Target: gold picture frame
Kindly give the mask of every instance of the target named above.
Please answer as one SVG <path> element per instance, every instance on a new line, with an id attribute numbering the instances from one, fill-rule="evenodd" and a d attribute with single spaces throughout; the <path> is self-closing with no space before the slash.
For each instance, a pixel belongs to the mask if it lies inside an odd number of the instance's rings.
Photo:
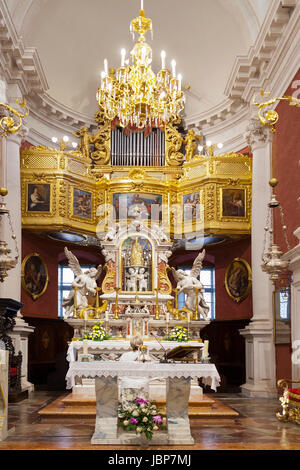
<path id="1" fill-rule="evenodd" d="M 23 289 L 29 294 L 34 301 L 44 294 L 47 288 L 49 280 L 47 265 L 38 253 L 30 253 L 23 259 L 21 267 L 21 281 Z"/>
<path id="2" fill-rule="evenodd" d="M 248 297 L 251 288 L 252 282 L 252 271 L 250 266 L 247 261 L 241 258 L 235 258 L 229 265 L 226 270 L 225 277 L 225 288 L 229 297 L 233 300 L 238 303 L 242 302 L 244 299 Z"/>

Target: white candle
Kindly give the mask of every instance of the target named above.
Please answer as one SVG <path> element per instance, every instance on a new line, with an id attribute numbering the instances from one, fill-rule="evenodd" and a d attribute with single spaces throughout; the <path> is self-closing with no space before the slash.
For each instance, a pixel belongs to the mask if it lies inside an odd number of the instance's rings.
<path id="1" fill-rule="evenodd" d="M 174 60 L 173 59 L 171 63 L 172 69 L 172 75 L 175 79 L 176 77 L 176 61 Z"/>
<path id="2" fill-rule="evenodd" d="M 188 323 L 190 323 L 191 318 L 190 315 L 190 311 L 189 313 L 188 311 L 187 316 Z"/>
<path id="3" fill-rule="evenodd" d="M 181 91 L 181 89 L 182 75 L 180 74 L 178 74 L 178 91 Z"/>
<path id="4" fill-rule="evenodd" d="M 124 67 L 125 63 L 125 57 L 126 53 L 125 49 L 122 49 L 121 52 L 121 67 Z"/>
<path id="5" fill-rule="evenodd" d="M 167 323 L 169 323 L 170 317 L 170 315 L 168 311 L 166 313 L 166 319 Z"/>
<path id="6" fill-rule="evenodd" d="M 204 342 L 203 356 L 204 358 L 208 357 L 208 350 L 209 342 L 210 341 L 206 340 Z"/>
<path id="7" fill-rule="evenodd" d="M 143 0 L 141 0 L 141 10 L 145 9 L 144 8 L 143 4 Z"/>
<path id="8" fill-rule="evenodd" d="M 85 338 L 85 340 L 83 340 L 83 354 L 88 354 L 88 342 Z"/>
<path id="9" fill-rule="evenodd" d="M 161 54 L 162 70 L 166 69 L 165 68 L 165 64 L 166 52 L 163 50 L 162 49 Z"/>
<path id="10" fill-rule="evenodd" d="M 104 59 L 104 70 L 106 75 L 108 75 L 108 63 L 107 59 Z"/>
<path id="11" fill-rule="evenodd" d="M 105 315 L 105 321 L 108 322 L 109 316 L 108 318 L 108 313 L 106 310 Z"/>

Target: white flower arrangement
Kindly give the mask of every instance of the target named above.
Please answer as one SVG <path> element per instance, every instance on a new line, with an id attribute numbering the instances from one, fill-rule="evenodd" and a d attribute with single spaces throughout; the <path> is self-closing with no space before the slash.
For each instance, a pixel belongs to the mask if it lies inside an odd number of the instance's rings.
<path id="1" fill-rule="evenodd" d="M 187 328 L 182 327 L 177 325 L 172 329 L 168 338 L 167 339 L 171 341 L 174 341 L 185 342 L 189 340 L 189 336 L 188 333 Z"/>
<path id="2" fill-rule="evenodd" d="M 80 340 L 82 341 L 86 339 L 88 340 L 99 341 L 103 341 L 109 338 L 110 336 L 102 325 L 104 323 L 102 322 L 98 323 L 96 323 L 92 328 L 90 332 L 86 332 L 82 338 Z"/>

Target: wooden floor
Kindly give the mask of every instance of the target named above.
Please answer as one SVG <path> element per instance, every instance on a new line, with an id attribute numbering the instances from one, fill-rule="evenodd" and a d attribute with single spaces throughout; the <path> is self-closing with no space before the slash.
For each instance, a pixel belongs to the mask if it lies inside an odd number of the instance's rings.
<path id="1" fill-rule="evenodd" d="M 279 422 L 274 414 L 281 409 L 278 399 L 256 399 L 244 397 L 239 394 L 214 394 L 207 396 L 236 411 L 237 415 L 234 419 L 218 418 L 198 418 L 191 419 L 191 431 L 195 441 L 194 446 L 165 446 L 151 447 L 151 450 L 272 450 L 300 450 L 300 426 L 296 424 Z M 45 392 L 33 392 L 28 399 L 18 403 L 9 405 L 9 424 L 10 434 L 5 441 L 0 442 L 0 450 L 109 450 L 126 449 L 130 450 L 139 449 L 135 446 L 109 446 L 91 445 L 90 441 L 94 430 L 94 417 L 83 417 L 79 415 L 70 419 L 65 419 L 63 415 L 59 420 L 44 420 L 38 412 L 50 404 L 67 397 L 69 393 Z"/>

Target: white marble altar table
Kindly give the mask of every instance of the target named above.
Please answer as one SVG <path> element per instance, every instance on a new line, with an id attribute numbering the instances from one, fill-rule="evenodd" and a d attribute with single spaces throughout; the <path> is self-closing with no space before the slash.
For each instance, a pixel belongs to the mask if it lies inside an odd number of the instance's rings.
<path id="1" fill-rule="evenodd" d="M 220 377 L 214 364 L 188 363 L 153 363 L 102 361 L 92 362 L 71 362 L 66 376 L 67 388 L 71 388 L 74 383 L 75 377 L 88 377 L 95 378 L 95 384 L 97 408 L 96 416 L 95 431 L 91 440 L 91 444 L 140 444 L 140 439 L 136 434 L 122 431 L 118 433 L 118 378 L 125 377 L 146 377 L 151 378 L 159 376 L 166 379 L 166 389 L 167 432 L 154 432 L 153 438 L 148 444 L 153 445 L 191 445 L 195 443 L 191 435 L 188 413 L 188 404 L 192 377 L 202 378 L 203 382 L 215 390 L 220 382 Z"/>
<path id="2" fill-rule="evenodd" d="M 99 342 L 100 341 L 87 340 L 88 350 L 95 353 L 99 353 L 104 351 L 108 353 L 111 352 L 116 352 L 123 353 L 127 351 L 131 350 L 130 340 L 123 339 L 125 340 L 106 340 Z M 149 352 L 163 352 L 163 348 L 168 351 L 178 346 L 185 345 L 199 346 L 203 349 L 204 345 L 202 342 L 194 341 L 183 342 L 161 340 L 159 341 L 151 339 L 144 339 L 143 342 L 147 347 Z M 83 341 L 77 341 L 71 341 L 68 348 L 67 355 L 67 359 L 70 363 L 77 360 L 77 352 L 83 348 Z"/>

